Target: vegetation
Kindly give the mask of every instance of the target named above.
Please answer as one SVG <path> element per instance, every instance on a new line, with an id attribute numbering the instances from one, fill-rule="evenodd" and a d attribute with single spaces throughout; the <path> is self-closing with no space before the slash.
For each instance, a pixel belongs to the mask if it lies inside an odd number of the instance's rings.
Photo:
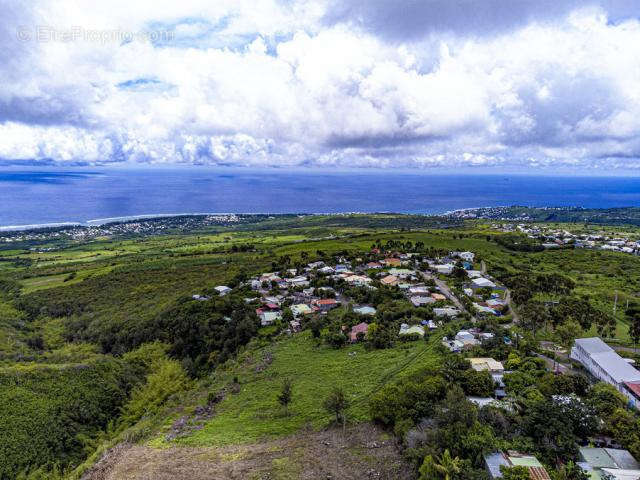
<path id="1" fill-rule="evenodd" d="M 482 453 L 511 447 L 532 452 L 567 478 L 579 478 L 568 460 L 575 460 L 576 444 L 594 434 L 607 433 L 640 457 L 640 421 L 613 390 L 597 385 L 591 389 L 582 375 L 554 376 L 533 355 L 542 339 L 568 347 L 576 335 L 599 334 L 629 347 L 640 342 L 637 293 L 640 289 L 640 263 L 636 257 L 616 252 L 569 249 L 543 251 L 520 235 L 497 232 L 480 223 L 430 217 L 393 215 L 293 216 L 259 217 L 236 223 L 199 224 L 194 230 L 173 225 L 168 234 L 138 235 L 128 233 L 82 240 L 53 236 L 2 244 L 0 261 L 0 478 L 16 478 L 22 473 L 37 478 L 73 477 L 109 447 L 121 440 L 143 441 L 154 446 L 178 445 L 188 446 L 231 445 L 287 435 L 308 428 L 373 420 L 394 434 L 422 478 L 481 479 Z M 489 396 L 495 387 L 489 374 L 472 370 L 466 360 L 441 351 L 440 338 L 470 324 L 468 319 L 448 324 L 423 340 L 397 337 L 400 324 L 433 319 L 432 308 L 414 308 L 396 287 L 352 288 L 328 278 L 318 278 L 312 288 L 334 287 L 351 300 L 326 315 L 302 322 L 303 331 L 290 337 L 282 333 L 284 322 L 261 329 L 250 290 L 239 285 L 252 274 L 300 267 L 313 260 L 355 259 L 374 249 L 385 255 L 397 251 L 418 252 L 435 257 L 456 249 L 476 252 L 476 268 L 483 266 L 510 289 L 513 311 L 499 319 L 507 323 L 517 318 L 513 336 L 494 321 L 479 320 L 483 329 L 515 340 L 512 346 L 492 341 L 472 353 L 505 361 L 514 372 L 505 377 L 507 392 L 517 400 L 515 411 L 470 405 L 466 396 Z M 370 326 L 360 342 L 351 345 L 344 331 L 368 318 Z M 372 319 L 353 312 L 354 304 L 371 304 L 378 311 Z M 576 396 L 570 407 L 555 404 L 554 395 Z M 233 293 L 219 297 L 213 288 L 218 285 L 234 286 Z M 461 286 L 460 266 L 449 281 L 454 289 Z M 210 297 L 206 302 L 192 299 L 194 294 Z M 284 320 L 294 318 L 287 307 Z"/>

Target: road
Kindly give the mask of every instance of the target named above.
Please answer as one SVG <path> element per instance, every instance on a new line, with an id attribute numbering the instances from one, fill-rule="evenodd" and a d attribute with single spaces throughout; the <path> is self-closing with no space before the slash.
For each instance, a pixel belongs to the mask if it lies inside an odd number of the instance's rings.
<path id="1" fill-rule="evenodd" d="M 459 300 L 451 291 L 446 283 L 435 276 L 429 273 L 425 272 L 420 272 L 425 280 L 433 280 L 440 291 L 444 295 L 461 311 L 464 312 L 469 313 L 464 306 Z M 476 319 L 472 315 L 472 319 L 475 323 Z"/>

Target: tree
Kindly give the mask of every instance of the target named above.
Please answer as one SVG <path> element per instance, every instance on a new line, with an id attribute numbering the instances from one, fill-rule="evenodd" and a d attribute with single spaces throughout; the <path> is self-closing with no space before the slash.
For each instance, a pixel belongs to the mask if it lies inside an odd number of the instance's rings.
<path id="1" fill-rule="evenodd" d="M 292 400 L 292 389 L 293 385 L 291 380 L 287 378 L 283 382 L 280 393 L 278 394 L 277 399 L 279 403 L 284 409 L 285 413 L 288 414 L 288 407 Z"/>
<path id="2" fill-rule="evenodd" d="M 430 455 L 427 455 L 424 459 L 423 463 L 419 470 L 420 475 L 419 480 L 434 480 L 438 479 L 447 480 L 451 480 L 453 476 L 461 472 L 462 462 L 459 457 L 452 457 L 448 449 L 446 449 L 442 455 L 435 459 Z"/>
<path id="3" fill-rule="evenodd" d="M 340 387 L 335 387 L 323 403 L 323 406 L 327 412 L 335 415 L 336 424 L 337 423 L 343 422 L 343 428 L 346 422 L 345 413 L 349 406 L 349 402 L 345 395 L 344 391 Z"/>
<path id="4" fill-rule="evenodd" d="M 579 466 L 570 460 L 567 464 L 562 466 L 553 476 L 554 480 L 589 480 L 590 476 Z"/>
<path id="5" fill-rule="evenodd" d="M 577 322 L 570 320 L 556 327 L 555 333 L 558 341 L 563 347 L 568 348 L 571 344 L 575 338 L 580 337 L 582 332 L 581 326 Z"/>
<path id="6" fill-rule="evenodd" d="M 626 311 L 626 315 L 629 321 L 629 334 L 635 345 L 637 352 L 637 347 L 640 340 L 640 304 L 632 304 Z"/>
<path id="7" fill-rule="evenodd" d="M 510 467 L 500 466 L 500 470 L 502 474 L 502 480 L 530 480 L 531 478 L 530 473 L 528 468 L 524 466 L 516 466 Z"/>
<path id="8" fill-rule="evenodd" d="M 626 407 L 627 401 L 626 397 L 613 386 L 607 383 L 601 382 L 596 384 L 588 391 L 587 402 L 595 411 L 600 417 L 610 417 L 617 409 Z"/>

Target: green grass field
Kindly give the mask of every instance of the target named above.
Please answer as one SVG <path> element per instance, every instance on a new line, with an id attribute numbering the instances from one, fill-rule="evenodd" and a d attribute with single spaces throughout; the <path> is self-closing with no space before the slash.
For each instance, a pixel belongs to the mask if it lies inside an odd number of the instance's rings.
<path id="1" fill-rule="evenodd" d="M 388 382 L 423 366 L 437 362 L 438 356 L 435 352 L 435 339 L 398 344 L 392 349 L 366 351 L 360 344 L 337 350 L 322 345 L 318 346 L 306 331 L 262 349 L 252 349 L 239 357 L 230 368 L 216 374 L 218 379 L 214 384 L 213 390 L 229 383 L 234 376 L 238 377 L 241 387 L 238 394 L 229 393 L 217 407 L 215 416 L 203 428 L 189 436 L 179 438 L 176 443 L 189 446 L 222 445 L 253 442 L 262 439 L 291 434 L 305 427 L 321 428 L 331 423 L 331 416 L 322 408 L 322 402 L 334 387 L 342 387 L 350 401 L 348 416 L 350 422 L 368 421 L 368 400 L 372 394 Z M 276 398 L 285 377 L 293 381 L 293 400 L 286 415 L 277 402 Z M 266 350 L 273 353 L 273 363 L 260 373 L 255 371 Z M 157 437 L 150 443 L 156 446 L 167 445 L 162 437 Z"/>

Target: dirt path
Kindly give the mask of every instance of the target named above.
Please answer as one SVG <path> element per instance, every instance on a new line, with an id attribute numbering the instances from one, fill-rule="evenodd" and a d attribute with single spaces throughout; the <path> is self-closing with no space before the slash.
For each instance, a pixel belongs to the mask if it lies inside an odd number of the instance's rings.
<path id="1" fill-rule="evenodd" d="M 158 449 L 137 445 L 126 445 L 117 447 L 94 467 L 82 480 L 316 480 L 340 479 L 349 480 L 408 480 L 413 478 L 411 469 L 398 453 L 393 439 L 369 423 L 349 427 L 344 435 L 340 428 L 319 432 L 310 431 L 279 439 L 248 445 L 221 447 L 175 447 L 167 449 Z"/>

